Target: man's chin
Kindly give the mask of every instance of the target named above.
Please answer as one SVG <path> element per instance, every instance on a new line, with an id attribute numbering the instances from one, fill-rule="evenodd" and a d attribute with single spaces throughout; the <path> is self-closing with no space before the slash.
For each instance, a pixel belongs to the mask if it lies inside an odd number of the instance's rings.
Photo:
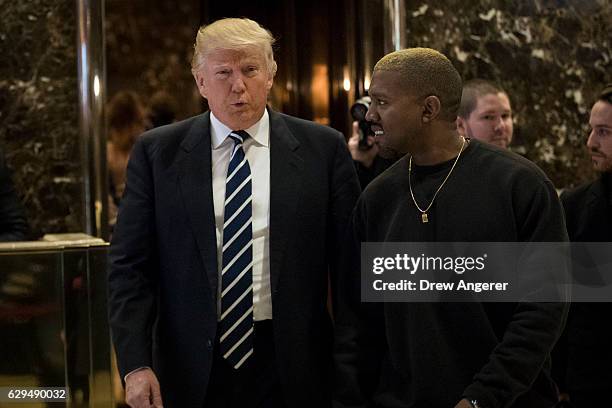
<path id="1" fill-rule="evenodd" d="M 592 163 L 593 163 L 593 167 L 596 172 L 603 173 L 607 173 L 612 172 L 612 163 L 604 163 L 599 161 L 593 160 Z"/>
<path id="2" fill-rule="evenodd" d="M 506 139 L 495 139 L 490 141 L 490 143 L 504 149 L 508 147 L 509 143 Z"/>
<path id="3" fill-rule="evenodd" d="M 396 160 L 402 157 L 403 155 L 398 151 L 390 147 L 383 144 L 378 144 L 379 149 L 378 151 L 378 155 L 383 158 L 385 159 L 392 160 Z"/>

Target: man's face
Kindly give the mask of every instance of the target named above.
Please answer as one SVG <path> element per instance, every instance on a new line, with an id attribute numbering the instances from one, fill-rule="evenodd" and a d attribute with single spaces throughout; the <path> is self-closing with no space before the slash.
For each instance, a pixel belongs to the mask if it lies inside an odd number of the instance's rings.
<path id="1" fill-rule="evenodd" d="M 505 93 L 498 93 L 496 94 L 488 94 L 478 97 L 476 107 L 467 118 L 458 117 L 457 123 L 459 133 L 467 137 L 480 140 L 484 142 L 496 145 L 503 148 L 507 148 L 512 139 L 513 131 L 512 113 L 509 99 Z"/>
<path id="2" fill-rule="evenodd" d="M 265 57 L 261 51 L 254 48 L 247 48 L 242 50 L 215 50 L 210 52 L 201 66 L 194 75 L 201 95 L 207 99 L 211 111 L 224 124 L 234 130 L 241 130 L 249 128 L 261 118 L 266 107 L 267 97 L 272 85 L 273 79 L 268 71 Z"/>
<path id="3" fill-rule="evenodd" d="M 399 72 L 379 70 L 373 73 L 369 92 L 371 103 L 365 118 L 371 123 L 372 129 L 375 133 L 375 139 L 380 148 L 379 154 L 384 157 L 395 157 L 399 154 L 405 154 L 412 151 L 413 147 L 419 143 L 420 136 L 422 108 L 417 98 L 406 91 L 400 80 Z"/>
<path id="4" fill-rule="evenodd" d="M 612 172 L 612 104 L 602 101 L 598 101 L 593 106 L 590 117 L 589 124 L 592 129 L 587 140 L 587 146 L 589 150 L 595 170 L 601 172 Z"/>

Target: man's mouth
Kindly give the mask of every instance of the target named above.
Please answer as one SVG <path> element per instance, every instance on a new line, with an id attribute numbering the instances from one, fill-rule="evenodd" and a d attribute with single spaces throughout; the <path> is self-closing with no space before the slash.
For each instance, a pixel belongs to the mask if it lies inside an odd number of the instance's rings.
<path id="1" fill-rule="evenodd" d="M 371 125 L 371 128 L 375 136 L 383 136 L 384 134 L 384 130 L 378 125 Z"/>

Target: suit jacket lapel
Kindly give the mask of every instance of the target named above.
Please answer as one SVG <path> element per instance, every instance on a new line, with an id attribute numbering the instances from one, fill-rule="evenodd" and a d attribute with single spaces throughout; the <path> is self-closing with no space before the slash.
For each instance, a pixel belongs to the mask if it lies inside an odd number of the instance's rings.
<path id="1" fill-rule="evenodd" d="M 282 115 L 269 110 L 270 122 L 270 242 L 270 274 L 272 295 L 276 293 L 287 244 L 291 239 L 297 206 L 301 191 L 302 179 L 303 160 L 298 154 L 300 144 L 288 128 Z"/>
<path id="2" fill-rule="evenodd" d="M 210 120 L 210 114 L 206 113 L 197 118 L 186 137 L 181 144 L 182 154 L 180 165 L 179 182 L 181 194 L 198 247 L 206 272 L 215 305 L 216 303 L 218 279 L 217 250 L 212 184 L 212 170 Z"/>

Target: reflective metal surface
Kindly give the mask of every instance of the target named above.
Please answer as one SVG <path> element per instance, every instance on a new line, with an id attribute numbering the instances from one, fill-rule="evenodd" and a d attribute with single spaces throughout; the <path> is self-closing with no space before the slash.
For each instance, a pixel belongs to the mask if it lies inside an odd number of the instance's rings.
<path id="1" fill-rule="evenodd" d="M 385 12 L 385 22 L 384 26 L 388 28 L 385 33 L 385 53 L 400 50 L 406 47 L 405 11 L 405 2 L 402 0 L 385 0 L 384 4 Z"/>
<path id="2" fill-rule="evenodd" d="M 86 233 L 108 239 L 107 214 L 108 210 L 106 178 L 106 161 L 104 107 L 106 84 L 106 79 L 104 33 L 104 0 L 76 0 L 78 23 L 77 46 L 80 116 L 80 133 L 82 140 L 83 179 L 84 193 L 84 212 Z"/>
<path id="3" fill-rule="evenodd" d="M 80 235 L 71 240 L 63 240 L 56 236 L 47 236 L 48 242 L 29 242 L 5 244 L 0 245 L 0 387 L 68 387 L 69 399 L 66 403 L 56 402 L 51 403 L 35 402 L 20 403 L 19 407 L 112 407 L 110 339 L 106 311 L 106 263 L 108 244 L 101 240 Z M 0 402 L 0 407 L 13 407 L 12 403 Z"/>

